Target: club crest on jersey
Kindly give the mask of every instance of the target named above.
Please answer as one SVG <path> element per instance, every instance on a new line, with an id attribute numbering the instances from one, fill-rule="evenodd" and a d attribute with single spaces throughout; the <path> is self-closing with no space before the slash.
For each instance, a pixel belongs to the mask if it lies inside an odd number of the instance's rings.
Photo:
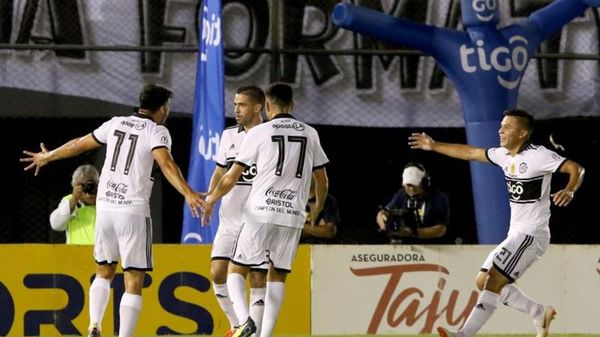
<path id="1" fill-rule="evenodd" d="M 524 174 L 526 172 L 527 172 L 528 167 L 526 163 L 523 162 L 519 164 L 519 173 Z"/>

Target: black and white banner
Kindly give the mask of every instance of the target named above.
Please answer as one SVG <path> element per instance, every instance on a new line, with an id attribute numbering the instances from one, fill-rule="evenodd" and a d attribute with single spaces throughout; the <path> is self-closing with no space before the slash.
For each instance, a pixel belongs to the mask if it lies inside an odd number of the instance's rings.
<path id="1" fill-rule="evenodd" d="M 464 125 L 461 105 L 453 86 L 430 57 L 412 57 L 360 55 L 301 55 L 282 53 L 277 66 L 272 69 L 270 54 L 228 53 L 225 58 L 226 79 L 225 100 L 227 115 L 232 116 L 233 91 L 240 85 L 252 83 L 265 86 L 271 81 L 273 70 L 277 71 L 280 80 L 293 84 L 296 90 L 296 113 L 300 119 L 316 124 L 386 127 L 455 127 Z M 4 1 L 0 9 L 0 43 L 52 45 L 135 46 L 197 46 L 196 18 L 200 4 L 192 0 L 138 1 L 84 0 Z M 197 55 L 193 53 L 110 51 L 24 50 L 4 49 L 0 51 L 0 87 L 88 98 L 135 106 L 140 86 L 145 82 L 159 82 L 174 89 L 173 110 L 192 113 Z M 271 48 L 273 25 L 277 27 L 278 49 L 291 50 L 307 48 L 321 50 L 386 49 L 398 48 L 340 29 L 331 24 L 329 15 L 336 1 L 282 0 L 275 3 L 268 0 L 223 0 L 223 36 L 225 47 Z M 538 119 L 573 116 L 600 116 L 597 61 L 536 60 L 530 63 L 521 85 L 519 106 L 533 112 Z M 353 0 L 355 4 L 431 25 L 460 29 L 460 0 Z M 600 27 L 597 9 L 588 9 L 583 17 L 576 19 L 543 46 L 541 52 L 597 54 Z M 534 7 L 526 0 L 500 0 L 502 26 L 517 22 L 551 1 L 538 1 Z M 274 8 L 279 14 L 277 23 L 271 22 Z"/>

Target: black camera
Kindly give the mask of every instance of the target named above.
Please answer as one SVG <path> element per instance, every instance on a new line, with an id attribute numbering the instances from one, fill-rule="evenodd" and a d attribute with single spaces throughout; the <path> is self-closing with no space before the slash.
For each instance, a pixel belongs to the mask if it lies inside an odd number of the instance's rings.
<path id="1" fill-rule="evenodd" d="M 418 228 L 422 226 L 421 218 L 419 214 L 420 200 L 413 198 L 408 198 L 405 203 L 405 207 L 392 209 L 384 208 L 390 215 L 386 224 L 386 227 L 388 234 L 392 239 L 399 238 L 406 236 L 406 228 L 408 228 L 412 231 L 413 235 L 416 233 Z"/>
<path id="2" fill-rule="evenodd" d="M 97 190 L 98 186 L 95 182 L 91 181 L 83 184 L 82 185 L 84 194 L 85 193 L 91 195 L 93 195 L 97 193 Z"/>

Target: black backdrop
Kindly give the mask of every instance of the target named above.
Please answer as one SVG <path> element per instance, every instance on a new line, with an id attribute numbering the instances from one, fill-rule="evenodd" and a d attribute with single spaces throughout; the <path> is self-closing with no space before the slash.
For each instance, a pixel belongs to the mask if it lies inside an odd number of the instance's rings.
<path id="1" fill-rule="evenodd" d="M 459 236 L 464 243 L 477 243 L 471 187 L 468 163 L 429 152 L 409 150 L 406 137 L 413 131 L 425 131 L 440 141 L 465 142 L 465 133 L 463 128 L 406 129 L 317 126 L 323 146 L 329 157 L 330 192 L 337 198 L 342 222 L 339 229 L 338 243 L 384 243 L 384 238 L 378 233 L 374 218 L 379 205 L 385 204 L 400 186 L 402 168 L 407 161 L 419 160 L 426 166 L 432 177 L 433 185 L 449 194 L 451 210 L 451 227 L 449 243 Z M 70 192 L 70 175 L 77 165 L 88 162 L 101 167 L 102 152 L 91 153 L 80 158 L 53 163 L 44 169 L 38 177 L 22 170 L 23 166 L 18 160 L 23 149 L 38 150 L 40 141 L 53 148 L 72 138 L 93 130 L 106 119 L 98 117 L 78 118 L 6 118 L 0 118 L 0 144 L 4 158 L 0 177 L 6 202 L 2 203 L 0 226 L 0 242 L 40 242 L 59 241 L 49 228 L 48 216 L 63 195 Z M 587 171 L 586 180 L 571 206 L 564 209 L 553 208 L 552 225 L 553 243 L 597 243 L 599 239 L 600 216 L 595 208 L 597 200 L 595 193 L 599 186 L 597 157 L 600 149 L 600 118 L 572 118 L 539 122 L 533 141 L 551 148 L 550 136 L 566 150 L 558 152 L 584 165 Z M 166 182 L 158 178 L 152 202 L 156 242 L 179 243 L 182 218 L 183 198 Z M 187 177 L 192 121 L 189 115 L 175 115 L 167 122 L 173 138 L 173 155 Z M 553 191 L 565 184 L 564 178 L 559 175 L 553 181 Z"/>

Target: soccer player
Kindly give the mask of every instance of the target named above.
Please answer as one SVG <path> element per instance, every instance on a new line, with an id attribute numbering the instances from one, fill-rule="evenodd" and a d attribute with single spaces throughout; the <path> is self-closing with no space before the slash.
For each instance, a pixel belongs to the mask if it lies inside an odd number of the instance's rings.
<path id="1" fill-rule="evenodd" d="M 214 190 L 207 195 L 202 218 L 211 216 L 214 205 L 221 197 L 231 190 L 244 171 L 255 162 L 257 169 L 257 173 L 243 211 L 244 222 L 235 246 L 228 272 L 227 283 L 229 292 L 238 317 L 246 317 L 244 323 L 234 332 L 233 337 L 248 337 L 256 331 L 255 324 L 244 305 L 244 279 L 250 267 L 270 263 L 267 279 L 265 306 L 260 337 L 271 337 L 281 306 L 285 289 L 285 280 L 296 254 L 306 214 L 305 208 L 308 199 L 311 177 L 315 177 L 315 203 L 309 208 L 313 226 L 323 206 L 328 190 L 328 180 L 325 168 L 328 160 L 321 146 L 318 134 L 314 128 L 294 118 L 291 114 L 294 105 L 292 88 L 287 84 L 275 83 L 270 85 L 266 92 L 266 111 L 269 121 L 251 129 L 246 136 L 233 166 L 221 179 Z"/>
<path id="2" fill-rule="evenodd" d="M 226 335 L 232 334 L 237 326 L 241 323 L 233 309 L 233 304 L 229 296 L 226 283 L 228 266 L 238 234 L 242 225 L 242 209 L 249 194 L 256 171 L 256 165 L 251 165 L 245 169 L 240 177 L 236 182 L 232 192 L 223 197 L 219 211 L 219 226 L 212 246 L 210 275 L 213 282 L 213 287 L 218 303 L 230 322 L 231 328 Z M 222 177 L 233 165 L 243 140 L 249 130 L 262 122 L 261 112 L 265 104 L 265 96 L 262 90 L 255 86 L 242 86 L 236 90 L 234 97 L 234 106 L 237 124 L 224 130 L 217 154 L 216 167 L 211 178 L 209 191 L 213 190 Z M 266 273 L 268 269 L 268 264 L 250 269 L 250 314 L 257 327 L 256 335 L 260 334 L 266 289 Z"/>
<path id="3" fill-rule="evenodd" d="M 476 283 L 481 292 L 476 305 L 462 328 L 456 333 L 439 326 L 438 333 L 443 337 L 471 337 L 475 335 L 495 311 L 499 302 L 529 315 L 533 320 L 539 337 L 546 337 L 556 312 L 552 306 L 545 307 L 527 296 L 514 282 L 523 275 L 528 268 L 544 254 L 550 242 L 549 218 L 551 198 L 555 205 L 562 207 L 567 206 L 572 200 L 583 179 L 585 169 L 574 161 L 569 160 L 542 146 L 530 144 L 530 137 L 534 128 L 534 118 L 526 111 L 516 109 L 505 111 L 499 131 L 500 147 L 485 149 L 462 144 L 454 144 L 437 142 L 424 133 L 413 133 L 409 138 L 410 148 L 434 151 L 457 159 L 472 160 L 495 164 L 503 170 L 510 197 L 511 216 L 508 237 L 492 251 L 484 262 L 477 277 Z M 559 172 L 567 174 L 569 178 L 565 188 L 550 194 L 552 172 Z"/>
<path id="4" fill-rule="evenodd" d="M 170 152 L 171 136 L 164 124 L 170 112 L 170 99 L 173 93 L 168 89 L 156 84 L 146 84 L 139 95 L 140 106 L 137 113 L 126 117 L 114 117 L 87 135 L 73 139 L 49 152 L 42 143 L 40 152 L 22 151 L 27 157 L 19 160 L 29 164 L 24 170 L 35 169 L 36 177 L 42 167 L 53 161 L 72 157 L 106 145 L 106 155 L 100 177 L 97 195 L 94 254 L 97 265 L 96 276 L 89 290 L 90 301 L 89 306 L 90 322 L 88 337 L 100 337 L 101 323 L 110 294 L 110 284 L 115 275 L 117 263 L 121 260 L 124 276 L 125 292 L 120 301 L 119 337 L 132 337 L 142 305 L 141 295 L 145 272 L 153 270 L 152 245 L 152 225 L 150 214 L 149 200 L 153 184 L 152 169 L 155 161 L 167 179 L 185 198 L 193 216 L 199 216 L 199 210 L 203 202 L 199 194 L 193 191 L 183 177 Z"/>

